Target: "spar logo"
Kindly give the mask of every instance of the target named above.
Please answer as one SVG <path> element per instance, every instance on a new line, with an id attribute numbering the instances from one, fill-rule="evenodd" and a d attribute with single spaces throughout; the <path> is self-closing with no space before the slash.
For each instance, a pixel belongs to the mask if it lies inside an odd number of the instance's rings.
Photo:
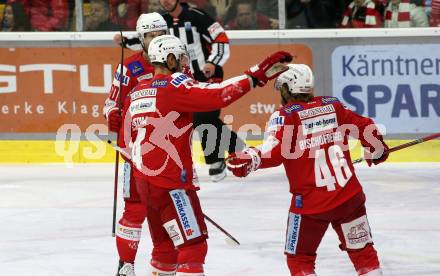
<path id="1" fill-rule="evenodd" d="M 346 106 L 358 114 L 368 116 L 387 126 L 387 133 L 416 133 L 440 131 L 440 89 L 439 79 L 440 75 L 440 44 L 400 44 L 398 45 L 383 45 L 341 46 L 336 48 L 332 55 L 332 69 L 333 95 L 340 99 Z"/>

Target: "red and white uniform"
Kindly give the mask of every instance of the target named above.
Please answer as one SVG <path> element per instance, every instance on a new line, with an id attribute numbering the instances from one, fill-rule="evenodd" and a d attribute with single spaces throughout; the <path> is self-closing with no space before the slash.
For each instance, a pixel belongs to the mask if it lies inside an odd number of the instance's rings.
<path id="1" fill-rule="evenodd" d="M 134 173 L 135 177 L 146 178 L 151 183 L 157 186 L 169 189 L 195 189 L 193 182 L 194 175 L 191 150 L 192 126 L 192 120 L 193 112 L 206 112 L 227 106 L 250 90 L 251 86 L 248 77 L 244 75 L 216 84 L 198 83 L 183 73 L 177 73 L 170 75 L 157 75 L 150 81 L 140 83 L 128 96 L 124 104 L 123 123 L 126 127 L 123 138 L 126 144 L 132 142 L 133 153 L 132 160 L 136 168 Z M 129 131 L 127 122 L 131 122 L 132 132 Z M 130 133 L 132 137 L 127 137 Z"/>
<path id="2" fill-rule="evenodd" d="M 170 272 L 177 271 L 177 275 L 202 275 L 207 249 L 206 239 L 208 235 L 201 206 L 196 192 L 197 188 L 193 168 L 191 147 L 193 111 L 209 111 L 224 107 L 246 94 L 252 88 L 248 77 L 244 75 L 218 84 L 198 83 L 183 73 L 175 73 L 171 75 L 155 75 L 151 81 L 140 82 L 125 99 L 123 117 L 124 132 L 122 137 L 133 162 L 134 174 L 140 197 L 147 211 L 147 218 L 153 244 L 151 266 L 157 270 Z"/>
<path id="3" fill-rule="evenodd" d="M 361 116 L 347 109 L 335 97 L 316 97 L 309 102 L 292 102 L 282 107 L 272 114 L 267 126 L 267 137 L 262 147 L 262 163 L 260 168 L 264 168 L 276 166 L 283 164 L 290 184 L 290 192 L 297 197 L 297 204 L 293 204 L 291 211 L 300 214 L 312 214 L 321 213 L 333 209 L 363 190 L 355 174 L 348 148 L 348 137 L 345 133 L 346 127 L 351 126 L 349 130 L 355 127 L 359 130 L 359 138 L 363 145 L 370 145 L 371 140 L 367 134 L 373 134 L 375 129 L 373 120 Z M 287 136 L 293 137 L 287 140 Z"/>
<path id="4" fill-rule="evenodd" d="M 124 100 L 129 92 L 141 81 L 149 80 L 153 77 L 154 71 L 152 66 L 143 56 L 143 52 L 141 51 L 125 59 L 123 65 L 123 77 L 120 76 L 120 63 L 115 71 L 113 82 L 108 97 L 105 102 L 104 112 L 106 119 L 109 114 L 115 110 L 119 110 L 119 102 L 121 97 L 121 113 L 124 108 Z M 139 201 L 139 197 L 136 189 L 134 180 L 131 176 L 131 168 L 130 161 L 126 160 L 127 163 L 124 167 L 124 199 L 131 201 Z M 118 144 L 121 145 L 121 139 L 119 139 Z M 119 83 L 121 80 L 121 86 Z"/>
<path id="5" fill-rule="evenodd" d="M 141 235 L 142 225 L 146 217 L 146 210 L 141 201 L 136 186 L 135 180 L 132 174 L 132 166 L 131 161 L 126 159 L 124 166 L 123 191 L 123 195 L 125 203 L 124 212 L 120 220 L 116 230 L 116 242 L 120 260 L 124 262 L 133 263 L 135 259 Z M 154 71 L 152 66 L 147 62 L 143 56 L 143 52 L 139 52 L 125 59 L 123 63 L 123 75 L 120 77 L 120 63 L 115 71 L 113 82 L 108 97 L 105 102 L 104 112 L 107 119 L 110 113 L 115 111 L 122 112 L 124 103 L 123 99 L 125 99 L 128 93 L 141 81 L 151 79 Z M 118 105 L 121 98 L 121 107 Z M 120 138 L 117 144 L 121 145 Z M 119 83 L 121 80 L 121 86 Z"/>
<path id="6" fill-rule="evenodd" d="M 152 66 L 143 56 L 143 52 L 141 51 L 132 55 L 124 60 L 123 65 L 123 75 L 124 76 L 120 77 L 120 63 L 115 71 L 114 77 L 112 85 L 110 89 L 109 95 L 105 102 L 104 112 L 106 119 L 111 111 L 115 109 L 119 109 L 118 105 L 119 99 L 122 94 L 122 99 L 121 103 L 123 104 L 126 96 L 139 82 L 144 80 L 148 80 L 152 78 L 154 74 L 154 70 Z M 120 94 L 119 88 L 120 86 L 118 81 L 122 80 L 121 88 L 122 92 Z"/>
<path id="7" fill-rule="evenodd" d="M 285 252 L 287 256 L 287 262 L 292 275 L 313 275 L 317 249 L 329 225 L 334 228 L 341 242 L 340 248 L 346 250 L 359 275 L 363 275 L 371 271 L 378 271 L 379 263 L 376 252 L 372 244 L 372 237 L 366 214 L 365 199 L 361 186 L 355 174 L 348 147 L 348 135 L 358 136 L 363 146 L 375 149 L 383 145 L 383 141 L 372 120 L 361 116 L 347 109 L 335 97 L 314 97 L 310 102 L 290 102 L 273 113 L 267 125 L 266 137 L 261 149 L 261 168 L 275 167 L 283 163 L 290 185 L 290 192 L 293 194 L 289 214 L 286 236 Z"/>

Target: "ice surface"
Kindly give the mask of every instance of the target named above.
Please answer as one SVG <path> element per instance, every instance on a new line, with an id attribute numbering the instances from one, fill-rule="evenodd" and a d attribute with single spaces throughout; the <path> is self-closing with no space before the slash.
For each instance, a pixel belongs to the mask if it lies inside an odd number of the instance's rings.
<path id="1" fill-rule="evenodd" d="M 30 165 L 24 166 L 0 165 L 0 275 L 31 276 L 98 275 L 115 275 L 118 258 L 111 232 L 113 187 L 113 165 L 86 164 L 68 168 L 63 165 Z M 209 225 L 210 235 L 206 271 L 207 276 L 248 276 L 289 275 L 283 254 L 285 227 L 290 196 L 283 168 L 279 168 L 260 171 L 245 179 L 239 179 L 229 176 L 225 181 L 218 183 L 209 183 L 206 168 L 199 169 L 202 189 L 199 193 L 205 213 L 233 234 L 242 244 L 239 248 L 227 245 L 222 234 Z M 357 172 L 367 196 L 367 209 L 375 243 L 386 275 L 440 275 L 440 164 L 430 163 L 407 164 L 385 164 L 371 169 L 363 165 L 357 166 Z M 337 237 L 330 227 L 318 251 L 317 270 L 318 275 L 356 275 L 345 253 L 339 250 Z M 145 226 L 136 264 L 137 276 L 146 275 L 151 243 Z M 123 204 L 119 199 L 119 214 Z"/>

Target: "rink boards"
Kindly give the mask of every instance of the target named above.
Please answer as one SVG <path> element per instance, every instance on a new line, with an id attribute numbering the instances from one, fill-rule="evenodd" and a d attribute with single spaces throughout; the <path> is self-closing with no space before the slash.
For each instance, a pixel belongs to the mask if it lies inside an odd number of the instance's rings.
<path id="1" fill-rule="evenodd" d="M 338 97 L 346 106 L 359 114 L 370 117 L 376 122 L 386 126 L 386 138 L 389 145 L 394 146 L 440 131 L 440 44 L 438 40 L 439 28 L 423 28 L 411 29 L 401 28 L 397 29 L 372 29 L 287 30 L 245 31 L 227 31 L 231 42 L 231 58 L 225 66 L 225 79 L 243 73 L 244 69 L 276 50 L 287 50 L 295 55 L 294 63 L 304 63 L 311 66 L 316 77 L 315 90 L 317 95 Z M 114 33 L 57 32 L 53 33 L 0 33 L 0 54 L 2 58 L 0 66 L 0 93 L 0 163 L 98 163 L 113 162 L 115 155 L 114 150 L 103 142 L 80 138 L 71 142 L 62 141 L 56 142 L 56 134 L 65 126 L 75 126 L 77 133 L 91 133 L 108 134 L 101 111 L 113 77 L 113 72 L 120 57 L 120 50 L 112 40 Z M 251 139 L 261 139 L 265 124 L 268 119 L 278 106 L 280 99 L 271 84 L 248 94 L 222 111 L 222 119 L 238 133 L 252 133 Z M 440 140 L 418 145 L 392 154 L 389 162 L 440 162 Z M 195 162 L 203 163 L 200 144 L 196 142 L 193 148 Z M 359 146 L 353 150 L 354 159 L 360 155 L 361 150 Z M 262 141 L 252 140 L 247 143 L 254 146 Z"/>
<path id="2" fill-rule="evenodd" d="M 64 162 L 69 163 L 103 163 L 114 162 L 115 158 L 115 152 L 112 147 L 106 143 L 99 141 L 64 141 L 58 142 L 50 140 L 38 141 L 26 141 L 4 140 L 0 142 L 0 163 L 60 163 Z M 423 143 L 394 153 L 389 157 L 388 162 L 440 162 L 440 139 Z M 204 163 L 200 142 L 196 141 L 193 144 L 193 160 L 197 163 Z M 361 156 L 361 148 L 359 143 L 352 143 L 352 155 L 353 159 L 357 158 Z M 388 147 L 392 147 L 411 141 L 409 140 L 387 140 Z M 248 146 L 256 146 L 262 143 L 256 140 L 247 141 Z"/>

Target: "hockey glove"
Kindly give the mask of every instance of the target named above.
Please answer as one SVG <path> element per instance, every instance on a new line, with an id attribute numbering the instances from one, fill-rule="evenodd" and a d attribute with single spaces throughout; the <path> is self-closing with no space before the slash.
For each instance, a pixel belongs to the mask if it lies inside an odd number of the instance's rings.
<path id="1" fill-rule="evenodd" d="M 278 51 L 265 59 L 260 63 L 250 68 L 250 69 L 244 72 L 252 78 L 254 87 L 257 85 L 263 87 L 270 80 L 275 78 L 284 72 L 288 70 L 287 65 L 281 64 L 292 61 L 292 56 L 287 52 L 282 51 Z"/>
<path id="2" fill-rule="evenodd" d="M 230 154 L 226 160 L 226 166 L 235 176 L 240 177 L 246 177 L 250 173 L 258 169 L 261 163 L 260 152 L 256 148 L 252 147 L 248 148 L 241 152 L 237 152 Z"/>
<path id="3" fill-rule="evenodd" d="M 107 117 L 108 125 L 108 127 L 110 131 L 118 133 L 120 129 L 122 121 L 122 117 L 119 111 L 120 110 L 114 109 L 112 110 L 111 110 Z"/>
<path id="4" fill-rule="evenodd" d="M 364 150 L 364 157 L 369 167 L 373 166 L 372 165 L 372 164 L 377 165 L 381 163 L 386 161 L 389 155 L 389 153 L 387 152 L 389 149 L 387 145 L 382 140 L 382 143 L 383 147 L 378 149 L 374 149 L 372 153 L 367 149 Z"/>

